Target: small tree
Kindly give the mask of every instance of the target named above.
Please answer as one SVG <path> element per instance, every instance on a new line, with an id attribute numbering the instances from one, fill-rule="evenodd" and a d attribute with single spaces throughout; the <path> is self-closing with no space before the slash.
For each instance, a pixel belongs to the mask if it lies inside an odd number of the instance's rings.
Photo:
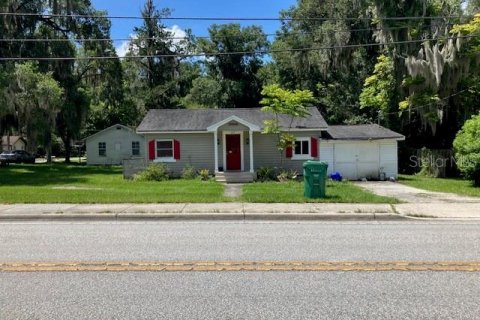
<path id="1" fill-rule="evenodd" d="M 458 167 L 467 179 L 473 180 L 475 186 L 480 187 L 480 114 L 466 121 L 462 128 L 458 133 L 453 143 Z"/>
<path id="2" fill-rule="evenodd" d="M 291 133 L 292 124 L 296 118 L 304 118 L 309 115 L 307 107 L 316 102 L 312 92 L 308 90 L 294 90 L 294 91 L 283 89 L 277 85 L 268 85 L 263 88 L 262 93 L 263 98 L 260 102 L 262 106 L 262 111 L 272 113 L 274 118 L 264 121 L 264 128 L 262 133 L 267 134 L 277 134 L 277 147 L 280 153 L 280 162 L 282 165 L 282 154 L 288 147 L 292 147 L 295 140 L 295 138 Z M 288 116 L 288 124 L 286 127 L 280 123 L 280 115 Z"/>
<path id="3" fill-rule="evenodd" d="M 388 113 L 394 97 L 395 89 L 394 68 L 394 64 L 392 59 L 382 54 L 377 58 L 377 62 L 375 65 L 374 70 L 372 75 L 365 79 L 364 86 L 359 98 L 361 108 L 372 108 L 379 111 L 381 115 Z"/>

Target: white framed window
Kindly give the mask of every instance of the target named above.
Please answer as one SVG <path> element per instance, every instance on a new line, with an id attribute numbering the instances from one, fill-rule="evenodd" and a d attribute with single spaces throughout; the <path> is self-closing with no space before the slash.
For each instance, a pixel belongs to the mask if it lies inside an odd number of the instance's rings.
<path id="1" fill-rule="evenodd" d="M 293 153 L 292 158 L 295 159 L 305 160 L 306 159 L 312 159 L 311 154 L 311 139 L 308 137 L 297 137 L 293 145 Z"/>
<path id="2" fill-rule="evenodd" d="M 106 142 L 99 142 L 98 145 L 98 155 L 102 157 L 105 157 L 106 155 Z"/>
<path id="3" fill-rule="evenodd" d="M 163 140 L 156 140 L 155 148 L 156 146 L 155 153 L 156 157 L 155 157 L 157 161 L 166 162 L 173 162 L 175 161 L 174 156 L 174 143 L 173 139 L 165 139 Z"/>
<path id="4" fill-rule="evenodd" d="M 139 156 L 140 154 L 140 142 L 138 141 L 132 141 L 132 156 Z"/>

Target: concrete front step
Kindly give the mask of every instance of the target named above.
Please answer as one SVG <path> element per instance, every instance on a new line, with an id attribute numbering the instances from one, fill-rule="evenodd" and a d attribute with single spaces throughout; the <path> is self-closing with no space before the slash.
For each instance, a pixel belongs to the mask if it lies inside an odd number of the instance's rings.
<path id="1" fill-rule="evenodd" d="M 222 179 L 218 179 L 217 182 L 222 183 L 249 183 L 253 182 L 253 179 Z"/>
<path id="2" fill-rule="evenodd" d="M 254 174 L 249 172 L 218 172 L 220 173 L 216 173 L 215 179 L 219 182 L 224 183 L 246 183 L 253 182 L 254 180 Z"/>

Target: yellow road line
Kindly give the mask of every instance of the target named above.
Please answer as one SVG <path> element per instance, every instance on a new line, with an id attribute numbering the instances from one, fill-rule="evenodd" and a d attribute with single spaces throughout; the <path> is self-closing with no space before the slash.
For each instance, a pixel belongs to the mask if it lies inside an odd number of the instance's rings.
<path id="1" fill-rule="evenodd" d="M 421 271 L 464 272 L 480 272 L 480 261 L 457 261 L 435 262 L 399 261 L 182 261 L 151 261 L 113 262 L 103 261 L 100 262 L 0 262 L 0 272 L 148 272 L 188 272 L 257 271 L 263 272 L 274 271 L 310 271 L 314 272 L 341 271 L 373 272 L 384 271 L 404 271 L 417 272 Z"/>

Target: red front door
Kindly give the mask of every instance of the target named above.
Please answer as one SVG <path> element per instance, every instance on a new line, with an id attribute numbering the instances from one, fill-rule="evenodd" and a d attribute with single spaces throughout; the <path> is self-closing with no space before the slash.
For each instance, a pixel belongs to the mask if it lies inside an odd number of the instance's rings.
<path id="1" fill-rule="evenodd" d="M 226 170 L 241 170 L 241 138 L 240 134 L 226 134 L 226 162 L 227 162 L 226 166 Z"/>

